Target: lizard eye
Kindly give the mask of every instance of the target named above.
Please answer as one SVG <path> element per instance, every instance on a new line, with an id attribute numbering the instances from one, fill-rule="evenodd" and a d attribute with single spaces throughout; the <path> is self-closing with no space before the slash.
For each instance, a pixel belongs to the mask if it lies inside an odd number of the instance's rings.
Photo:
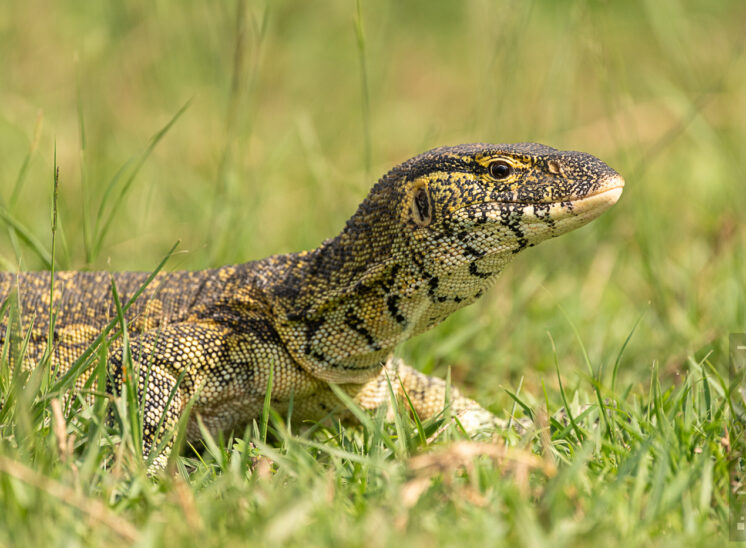
<path id="1" fill-rule="evenodd" d="M 498 160 L 489 164 L 488 169 L 489 173 L 491 177 L 497 180 L 501 180 L 506 178 L 510 176 L 513 172 L 513 167 L 507 162 L 503 160 Z"/>

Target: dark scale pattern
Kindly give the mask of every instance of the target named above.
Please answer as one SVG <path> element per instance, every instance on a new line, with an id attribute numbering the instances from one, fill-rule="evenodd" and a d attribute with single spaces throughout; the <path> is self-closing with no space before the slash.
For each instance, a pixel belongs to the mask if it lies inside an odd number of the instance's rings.
<path id="1" fill-rule="evenodd" d="M 159 274 L 126 315 L 134 370 L 123 362 L 121 343 L 114 341 L 109 349 L 110 390 L 118 393 L 125 374 L 137 375 L 139 395 L 144 399 L 145 452 L 175 424 L 190 398 L 195 402 L 187 430 L 191 439 L 200 437 L 194 415 L 198 414 L 213 434 L 239 427 L 260 415 L 271 367 L 273 371 L 273 407 L 283 413 L 292 397 L 295 421 L 319 419 L 340 406 L 327 382 L 339 383 L 362 406 L 370 410 L 388 406 L 387 375 L 402 380 L 392 384 L 398 392 L 406 390 L 420 416 L 429 417 L 443 410 L 445 381 L 424 375 L 392 358 L 395 345 L 433 326 L 481 296 L 516 252 L 586 224 L 616 202 L 621 193 L 623 178 L 599 160 L 585 153 L 561 151 L 533 143 L 506 145 L 473 144 L 433 149 L 396 167 L 378 181 L 339 235 L 315 249 L 207 271 Z M 54 329 L 53 366 L 64 372 L 115 315 L 110 286 L 113 280 L 124 303 L 148 277 L 146 273 L 105 273 L 57 272 L 52 305 L 59 315 Z M 0 301 L 6 300 L 16 288 L 24 330 L 32 329 L 24 366 L 31 369 L 45 352 L 50 301 L 48 273 L 0 273 Z M 453 409 L 470 431 L 496 424 L 494 416 L 453 390 Z M 493 170 L 500 178 L 491 177 L 489 165 L 498 160 L 510 169 Z M 0 344 L 7 338 L 7 324 L 0 324 Z M 156 431 L 163 416 L 162 432 Z"/>

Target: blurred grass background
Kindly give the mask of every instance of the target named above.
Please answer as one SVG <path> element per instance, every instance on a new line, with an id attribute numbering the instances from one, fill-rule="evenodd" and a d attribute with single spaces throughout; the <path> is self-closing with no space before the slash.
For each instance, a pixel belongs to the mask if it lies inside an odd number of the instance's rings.
<path id="1" fill-rule="evenodd" d="M 620 203 L 590 226 L 520 254 L 486 298 L 401 348 L 401 355 L 421 369 L 443 375 L 451 365 L 454 380 L 485 405 L 499 411 L 513 403 L 501 388 L 522 385 L 527 402 L 542 401 L 542 382 L 555 387 L 552 335 L 566 388 L 587 383 L 587 368 L 571 325 L 576 326 L 595 368 L 610 367 L 638 318 L 643 317 L 621 361 L 621 385 L 647 391 L 651 366 L 660 365 L 664 390 L 680 381 L 689 358 L 727 370 L 727 333 L 746 330 L 746 237 L 744 214 L 746 107 L 745 3 L 737 0 L 529 1 L 361 2 L 359 13 L 355 2 L 216 2 L 181 0 L 86 2 L 6 1 L 0 11 L 0 202 L 4 216 L 49 249 L 54 150 L 60 170 L 60 224 L 58 269 L 152 270 L 177 239 L 183 252 L 169 263 L 169 269 L 201 269 L 312 247 L 338 232 L 376 179 L 394 165 L 433 146 L 479 141 L 498 142 L 533 141 L 595 154 L 623 174 L 628 182 Z M 43 269 L 40 254 L 5 228 L 0 239 L 0 259 L 4 269 Z M 156 146 L 128 187 L 126 183 L 151 139 L 188 102 L 188 107 Z M 94 247 L 98 209 L 114 219 L 98 250 Z"/>

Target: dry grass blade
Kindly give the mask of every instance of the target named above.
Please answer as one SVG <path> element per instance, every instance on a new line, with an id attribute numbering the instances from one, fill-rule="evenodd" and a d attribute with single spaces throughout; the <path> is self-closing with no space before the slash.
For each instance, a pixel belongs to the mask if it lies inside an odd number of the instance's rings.
<path id="1" fill-rule="evenodd" d="M 54 398 L 50 403 L 53 419 L 53 429 L 57 443 L 58 450 L 60 455 L 60 459 L 64 462 L 68 460 L 72 453 L 72 438 L 67 438 L 66 427 L 67 427 L 62 408 L 61 402 L 59 398 Z"/>
<path id="2" fill-rule="evenodd" d="M 408 462 L 408 468 L 415 477 L 404 485 L 402 492 L 402 499 L 405 507 L 412 507 L 429 487 L 431 478 L 440 475 L 448 482 L 448 473 L 460 470 L 471 471 L 477 458 L 484 457 L 494 461 L 497 466 L 506 473 L 512 473 L 521 492 L 528 492 L 528 474 L 535 469 L 550 478 L 557 473 L 554 464 L 528 451 L 497 444 L 467 441 L 459 441 L 438 450 L 412 457 Z M 483 499 L 477 494 L 469 491 L 468 496 L 474 502 L 478 503 Z"/>
<path id="3" fill-rule="evenodd" d="M 174 497 L 184 516 L 186 522 L 190 530 L 194 532 L 202 532 L 204 529 L 204 524 L 199 512 L 193 493 L 189 486 L 181 476 L 176 475 L 174 479 L 173 490 Z"/>
<path id="4" fill-rule="evenodd" d="M 114 513 L 98 500 L 82 497 L 72 489 L 50 478 L 44 476 L 16 461 L 0 455 L 0 472 L 36 488 L 41 490 L 64 503 L 78 509 L 94 520 L 103 524 L 125 540 L 129 542 L 136 542 L 139 538 L 139 534 L 136 528 L 126 520 Z"/>
<path id="5" fill-rule="evenodd" d="M 459 468 L 469 468 L 476 457 L 486 457 L 495 461 L 507 471 L 519 466 L 538 470 L 550 477 L 556 473 L 555 467 L 529 451 L 512 448 L 497 444 L 468 441 L 458 441 L 441 449 L 412 457 L 408 462 L 408 468 L 417 475 L 426 474 L 432 475 L 442 472 Z"/>

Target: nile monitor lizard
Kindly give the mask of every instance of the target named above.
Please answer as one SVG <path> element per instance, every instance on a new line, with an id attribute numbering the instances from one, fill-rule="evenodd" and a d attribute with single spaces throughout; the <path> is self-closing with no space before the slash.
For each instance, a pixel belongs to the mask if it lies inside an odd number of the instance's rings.
<path id="1" fill-rule="evenodd" d="M 188 438 L 200 438 L 197 413 L 211 433 L 230 431 L 261 416 L 270 369 L 273 373 L 271 405 L 282 414 L 292 400 L 294 421 L 319 420 L 335 409 L 349 416 L 328 384 L 336 383 L 364 409 L 373 410 L 390 405 L 389 381 L 400 398 L 407 394 L 420 417 L 432 417 L 444 409 L 446 382 L 425 375 L 391 357 L 397 344 L 438 324 L 450 314 L 480 298 L 515 254 L 544 240 L 583 226 L 616 202 L 622 192 L 623 178 L 598 159 L 586 153 L 561 151 L 538 144 L 473 144 L 432 149 L 394 168 L 375 185 L 339 235 L 314 249 L 211 270 L 159 273 L 127 312 L 130 355 L 139 366 L 139 396 L 143 401 L 143 451 L 147 455 L 155 442 L 167 438 L 192 397 L 194 406 L 186 427 Z M 57 272 L 52 304 L 58 315 L 53 331 L 52 366 L 57 374 L 64 373 L 116 314 L 111 287 L 113 282 L 124 303 L 146 280 L 148 273 Z M 39 361 L 47 346 L 50 297 L 50 273 L 0 273 L 0 302 L 17 287 L 23 333 L 31 333 L 23 364 L 30 368 Z M 450 406 L 468 430 L 479 429 L 495 417 L 454 389 Z M 123 345 L 113 340 L 108 352 L 109 386 L 114 393 L 122 389 Z M 0 326 L 0 344 L 7 338 L 7 319 Z M 169 446 L 157 459 L 163 464 Z"/>

